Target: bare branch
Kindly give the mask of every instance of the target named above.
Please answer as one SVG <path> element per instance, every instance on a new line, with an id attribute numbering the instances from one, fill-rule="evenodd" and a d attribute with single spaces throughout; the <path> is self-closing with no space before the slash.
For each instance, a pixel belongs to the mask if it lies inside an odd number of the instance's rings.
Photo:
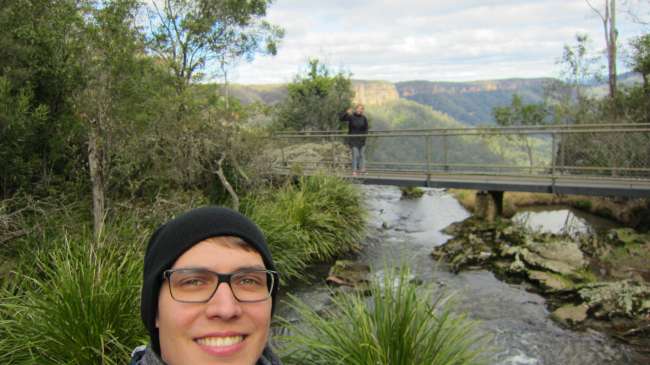
<path id="1" fill-rule="evenodd" d="M 218 162 L 218 169 L 212 172 L 217 174 L 221 182 L 224 186 L 230 195 L 233 201 L 233 209 L 239 212 L 239 206 L 240 204 L 239 199 L 235 191 L 232 186 L 228 181 L 223 171 L 222 165 L 226 155 L 225 153 L 222 153 L 220 158 Z"/>
<path id="2" fill-rule="evenodd" d="M 598 14 L 602 21 L 604 22 L 606 21 L 606 17 L 595 7 L 591 4 L 589 0 L 585 0 L 585 1 L 588 5 L 594 12 Z"/>

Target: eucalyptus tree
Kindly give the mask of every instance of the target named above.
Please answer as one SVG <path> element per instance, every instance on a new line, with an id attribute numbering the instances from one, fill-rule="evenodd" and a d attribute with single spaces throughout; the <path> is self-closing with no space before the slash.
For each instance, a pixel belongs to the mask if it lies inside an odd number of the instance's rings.
<path id="1" fill-rule="evenodd" d="M 297 75 L 292 83 L 288 84 L 288 97 L 279 107 L 277 115 L 277 123 L 281 128 L 299 130 L 309 129 L 314 130 L 334 130 L 339 129 L 341 125 L 338 114 L 350 107 L 354 94 L 352 90 L 350 76 L 341 72 L 333 74 L 331 70 L 317 59 L 310 59 L 306 73 Z"/>
<path id="2" fill-rule="evenodd" d="M 608 67 L 608 73 L 609 95 L 612 99 L 616 96 L 617 82 L 616 66 L 617 52 L 617 45 L 618 31 L 616 27 L 616 0 L 604 0 L 604 5 L 603 10 L 595 6 L 588 0 L 584 0 L 594 12 L 599 16 L 602 21 L 605 41 Z"/>
<path id="3" fill-rule="evenodd" d="M 635 38 L 631 43 L 632 49 L 631 65 L 633 70 L 639 73 L 643 78 L 643 86 L 645 91 L 650 93 L 650 86 L 649 82 L 650 72 L 650 33 Z"/>
<path id="4" fill-rule="evenodd" d="M 176 78 L 176 91 L 180 97 L 190 84 L 203 78 L 203 71 L 207 68 L 216 67 L 223 58 L 245 58 L 250 60 L 258 53 L 276 54 L 279 42 L 284 34 L 282 29 L 264 20 L 270 0 L 166 0 L 152 2 L 148 12 L 150 29 L 147 38 L 147 47 L 160 58 Z"/>
<path id="5" fill-rule="evenodd" d="M 87 130 L 87 155 L 90 181 L 92 187 L 93 219 L 96 242 L 102 242 L 97 239 L 102 230 L 106 207 L 106 183 L 111 165 L 110 158 L 116 154 L 114 142 L 120 134 L 124 135 L 124 131 L 130 129 L 131 111 L 124 112 L 124 105 L 134 106 L 130 99 L 135 95 L 133 80 L 139 78 L 138 55 L 144 54 L 140 35 L 135 25 L 135 21 L 139 5 L 137 0 L 113 0 L 81 3 L 79 10 L 84 20 L 84 32 L 80 39 L 85 46 L 78 60 L 83 71 L 79 74 L 84 86 L 75 95 L 75 106 L 76 116 Z"/>
<path id="6" fill-rule="evenodd" d="M 279 26 L 272 25 L 264 19 L 271 0 L 163 0 L 152 2 L 148 9 L 149 28 L 146 35 L 147 47 L 160 60 L 174 78 L 177 105 L 174 120 L 167 121 L 166 128 L 175 131 L 173 145 L 166 157 L 171 161 L 176 161 L 178 170 L 191 177 L 207 171 L 218 177 L 231 194 L 236 209 L 238 199 L 222 171 L 224 159 L 234 160 L 225 147 L 236 134 L 235 121 L 230 116 L 229 103 L 225 113 L 216 119 L 213 113 L 206 113 L 210 105 L 197 105 L 191 85 L 205 79 L 206 73 L 225 71 L 225 66 L 241 59 L 251 60 L 258 54 L 276 54 L 284 32 Z"/>

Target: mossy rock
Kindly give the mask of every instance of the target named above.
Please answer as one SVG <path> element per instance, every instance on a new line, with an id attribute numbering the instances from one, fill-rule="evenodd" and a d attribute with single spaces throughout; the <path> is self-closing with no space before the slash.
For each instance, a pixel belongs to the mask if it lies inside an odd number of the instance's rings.
<path id="1" fill-rule="evenodd" d="M 642 244 L 650 242 L 650 235 L 637 233 L 634 229 L 628 228 L 620 228 L 608 231 L 607 237 L 612 243 L 620 245 L 638 244 Z"/>
<path id="2" fill-rule="evenodd" d="M 543 291 L 551 293 L 569 290 L 574 288 L 574 283 L 569 279 L 560 275 L 548 272 L 542 271 L 532 270 L 528 270 L 527 273 L 530 280 L 538 285 Z"/>
<path id="3" fill-rule="evenodd" d="M 521 258 L 530 268 L 539 268 L 559 274 L 569 276 L 577 276 L 577 272 L 585 268 L 588 263 L 576 242 L 565 240 L 557 240 L 559 241 L 541 242 L 536 242 L 529 244 L 520 251 Z"/>
<path id="4" fill-rule="evenodd" d="M 328 284 L 366 289 L 369 282 L 370 267 L 365 264 L 348 260 L 338 260 L 330 269 L 329 274 L 326 280 Z"/>
<path id="5" fill-rule="evenodd" d="M 623 281 L 609 282 L 604 282 L 584 285 L 578 292 L 579 295 L 593 310 L 594 315 L 598 318 L 614 318 L 618 316 L 629 318 L 646 318 L 650 313 L 650 286 L 630 280 Z"/>
<path id="6" fill-rule="evenodd" d="M 557 321 L 566 325 L 576 325 L 581 323 L 585 321 L 588 317 L 589 306 L 582 304 L 577 305 L 566 305 L 561 307 L 557 309 L 551 314 L 551 318 Z"/>

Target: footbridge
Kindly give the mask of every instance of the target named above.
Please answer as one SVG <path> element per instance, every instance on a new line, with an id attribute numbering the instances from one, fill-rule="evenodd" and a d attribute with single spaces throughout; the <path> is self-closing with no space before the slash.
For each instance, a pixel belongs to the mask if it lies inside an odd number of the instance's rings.
<path id="1" fill-rule="evenodd" d="M 315 131 L 278 133 L 272 136 L 274 149 L 272 169 L 277 174 L 302 175 L 324 173 L 347 177 L 366 184 L 473 189 L 489 193 L 499 207 L 503 192 L 510 191 L 607 196 L 650 197 L 650 124 L 590 124 L 586 125 L 549 125 L 545 126 L 384 130 L 372 131 L 365 135 L 350 136 L 341 131 Z M 365 172 L 354 176 L 351 170 L 351 158 L 347 143 L 352 138 L 365 138 Z"/>

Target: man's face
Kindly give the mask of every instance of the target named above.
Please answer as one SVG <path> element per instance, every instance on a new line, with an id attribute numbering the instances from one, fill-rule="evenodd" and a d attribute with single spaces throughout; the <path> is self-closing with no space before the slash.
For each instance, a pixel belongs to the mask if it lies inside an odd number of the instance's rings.
<path id="1" fill-rule="evenodd" d="M 268 338 L 271 317 L 272 299 L 251 303 L 242 303 L 237 301 L 227 283 L 222 283 L 208 303 L 180 303 L 170 296 L 169 284 L 166 279 L 160 289 L 156 325 L 159 331 L 160 344 L 162 359 L 169 365 L 191 364 L 196 365 L 213 365 L 226 364 L 253 365 L 261 355 Z M 188 268 L 201 268 L 221 273 L 229 273 L 248 268 L 265 269 L 261 255 L 258 252 L 235 243 L 235 238 L 219 237 L 202 241 L 194 246 L 177 259 L 171 269 Z"/>
<path id="2" fill-rule="evenodd" d="M 364 111 L 364 106 L 362 105 L 357 105 L 355 109 L 355 113 L 359 115 L 362 115 Z"/>

